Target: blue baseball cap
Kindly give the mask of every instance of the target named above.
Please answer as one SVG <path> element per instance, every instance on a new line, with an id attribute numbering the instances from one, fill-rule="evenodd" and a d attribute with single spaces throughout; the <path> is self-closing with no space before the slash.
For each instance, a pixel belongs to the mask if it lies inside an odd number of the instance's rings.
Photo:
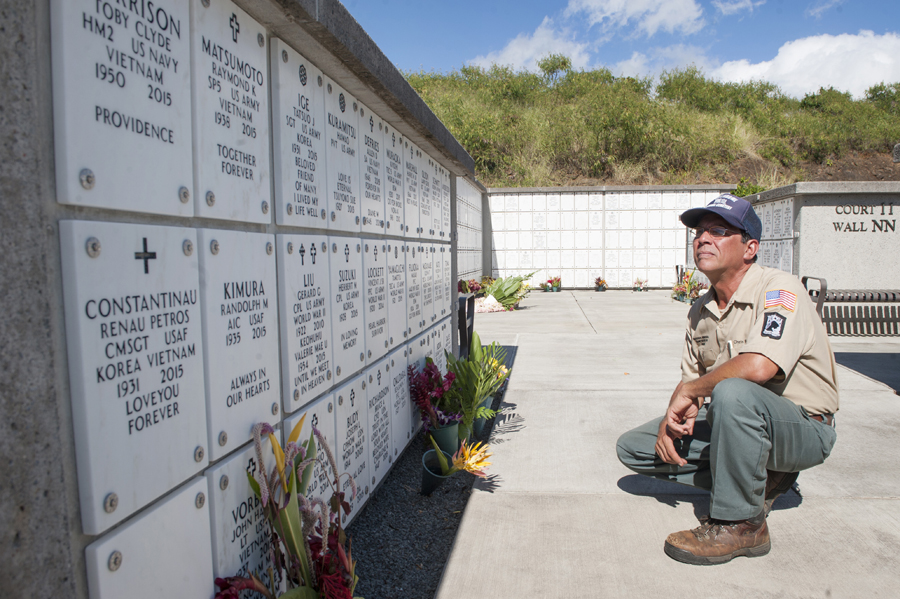
<path id="1" fill-rule="evenodd" d="M 762 225 L 750 202 L 742 198 L 737 197 L 731 194 L 722 194 L 716 198 L 705 207 L 690 209 L 681 214 L 680 219 L 683 224 L 690 228 L 695 228 L 701 219 L 708 214 L 714 214 L 721 217 L 730 224 L 744 231 L 753 239 L 759 241 L 761 237 Z"/>

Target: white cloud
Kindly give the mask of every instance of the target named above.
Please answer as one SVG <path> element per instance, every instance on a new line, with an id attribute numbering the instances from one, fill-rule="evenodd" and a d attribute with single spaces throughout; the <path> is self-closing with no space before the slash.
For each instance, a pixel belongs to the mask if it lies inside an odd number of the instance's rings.
<path id="1" fill-rule="evenodd" d="M 651 37 L 661 30 L 671 33 L 679 32 L 683 34 L 697 33 L 703 26 L 702 9 L 696 0 L 570 0 L 563 14 L 567 17 L 575 17 L 582 13 L 586 14 L 590 25 L 599 25 L 604 28 L 622 28 L 634 23 L 639 32 Z"/>
<path id="2" fill-rule="evenodd" d="M 817 19 L 821 18 L 824 13 L 834 7 L 844 3 L 846 0 L 825 0 L 823 1 L 819 1 L 816 5 L 811 7 L 806 10 L 806 15 Z"/>
<path id="3" fill-rule="evenodd" d="M 618 76 L 632 76 L 636 77 L 657 76 L 664 70 L 669 70 L 677 67 L 682 68 L 692 64 L 696 66 L 705 72 L 709 71 L 712 64 L 702 48 L 690 45 L 677 44 L 669 46 L 649 49 L 647 53 L 633 52 L 630 58 L 617 63 L 610 68 L 611 72 Z"/>
<path id="4" fill-rule="evenodd" d="M 708 73 L 714 77 L 727 81 L 765 80 L 777 85 L 787 94 L 798 98 L 817 91 L 821 87 L 831 86 L 842 91 L 848 91 L 856 98 L 863 97 L 867 88 L 882 81 L 889 82 L 900 82 L 900 35 L 893 33 L 878 35 L 871 31 L 862 30 L 859 34 L 823 35 L 808 37 L 789 42 L 782 46 L 774 59 L 754 64 L 745 59 L 727 62 Z"/>
<path id="5" fill-rule="evenodd" d="M 522 33 L 508 43 L 502 50 L 477 57 L 468 62 L 470 64 L 487 68 L 494 63 L 519 69 L 526 69 L 537 72 L 537 60 L 551 53 L 562 54 L 570 58 L 574 69 L 587 68 L 589 61 L 588 44 L 574 41 L 567 31 L 554 29 L 552 20 L 546 16 L 542 22 L 532 34 Z"/>
<path id="6" fill-rule="evenodd" d="M 729 16 L 744 11 L 752 12 L 756 7 L 764 5 L 767 0 L 762 0 L 755 2 L 752 0 L 713 0 L 712 3 L 715 8 L 724 15 Z"/>

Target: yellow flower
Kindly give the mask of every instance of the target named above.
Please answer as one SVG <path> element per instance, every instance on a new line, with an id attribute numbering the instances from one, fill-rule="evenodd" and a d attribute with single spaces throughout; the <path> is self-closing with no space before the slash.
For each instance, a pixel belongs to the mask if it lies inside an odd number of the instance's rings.
<path id="1" fill-rule="evenodd" d="M 287 492 L 289 476 L 285 476 L 285 454 L 275 434 L 269 434 L 269 438 L 272 445 L 272 450 L 276 460 L 276 466 L 284 491 Z M 288 443 L 292 442 L 296 443 L 299 437 L 306 415 L 305 413 L 294 427 L 288 439 Z"/>
<path id="2" fill-rule="evenodd" d="M 487 453 L 489 446 L 478 443 L 472 446 L 467 446 L 464 440 L 458 452 L 453 457 L 453 465 L 452 470 L 457 471 L 464 470 L 480 477 L 485 477 L 486 475 L 483 469 L 492 463 L 485 461 L 493 454 Z"/>
<path id="3" fill-rule="evenodd" d="M 497 379 L 502 378 L 507 375 L 509 371 L 507 367 L 502 365 L 498 368 L 497 375 Z"/>

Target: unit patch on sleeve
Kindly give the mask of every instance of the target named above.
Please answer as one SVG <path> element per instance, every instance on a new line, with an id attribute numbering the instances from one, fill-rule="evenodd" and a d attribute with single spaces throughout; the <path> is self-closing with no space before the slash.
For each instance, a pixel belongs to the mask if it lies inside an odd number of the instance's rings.
<path id="1" fill-rule="evenodd" d="M 772 312 L 774 313 L 764 313 L 765 319 L 761 334 L 776 340 L 781 338 L 783 334 L 786 319 L 782 314 Z"/>

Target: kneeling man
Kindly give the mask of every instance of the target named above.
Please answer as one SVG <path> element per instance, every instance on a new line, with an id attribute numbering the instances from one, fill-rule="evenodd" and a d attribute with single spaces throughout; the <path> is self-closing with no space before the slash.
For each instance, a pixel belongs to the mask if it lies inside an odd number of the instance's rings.
<path id="1" fill-rule="evenodd" d="M 753 557 L 767 554 L 771 546 L 765 517 L 776 497 L 790 488 L 800 471 L 818 465 L 827 458 L 835 442 L 834 415 L 838 408 L 838 389 L 834 357 L 823 325 L 798 278 L 788 273 L 755 265 L 761 231 L 761 221 L 748 201 L 725 193 L 705 207 L 687 210 L 680 220 L 693 230 L 693 250 L 696 267 L 711 281 L 711 290 L 694 303 L 689 312 L 682 364 L 682 380 L 673 393 L 665 415 L 622 435 L 616 448 L 623 465 L 638 473 L 710 490 L 710 515 L 697 528 L 668 535 L 664 551 L 675 560 L 695 564 L 718 564 L 741 555 Z"/>

